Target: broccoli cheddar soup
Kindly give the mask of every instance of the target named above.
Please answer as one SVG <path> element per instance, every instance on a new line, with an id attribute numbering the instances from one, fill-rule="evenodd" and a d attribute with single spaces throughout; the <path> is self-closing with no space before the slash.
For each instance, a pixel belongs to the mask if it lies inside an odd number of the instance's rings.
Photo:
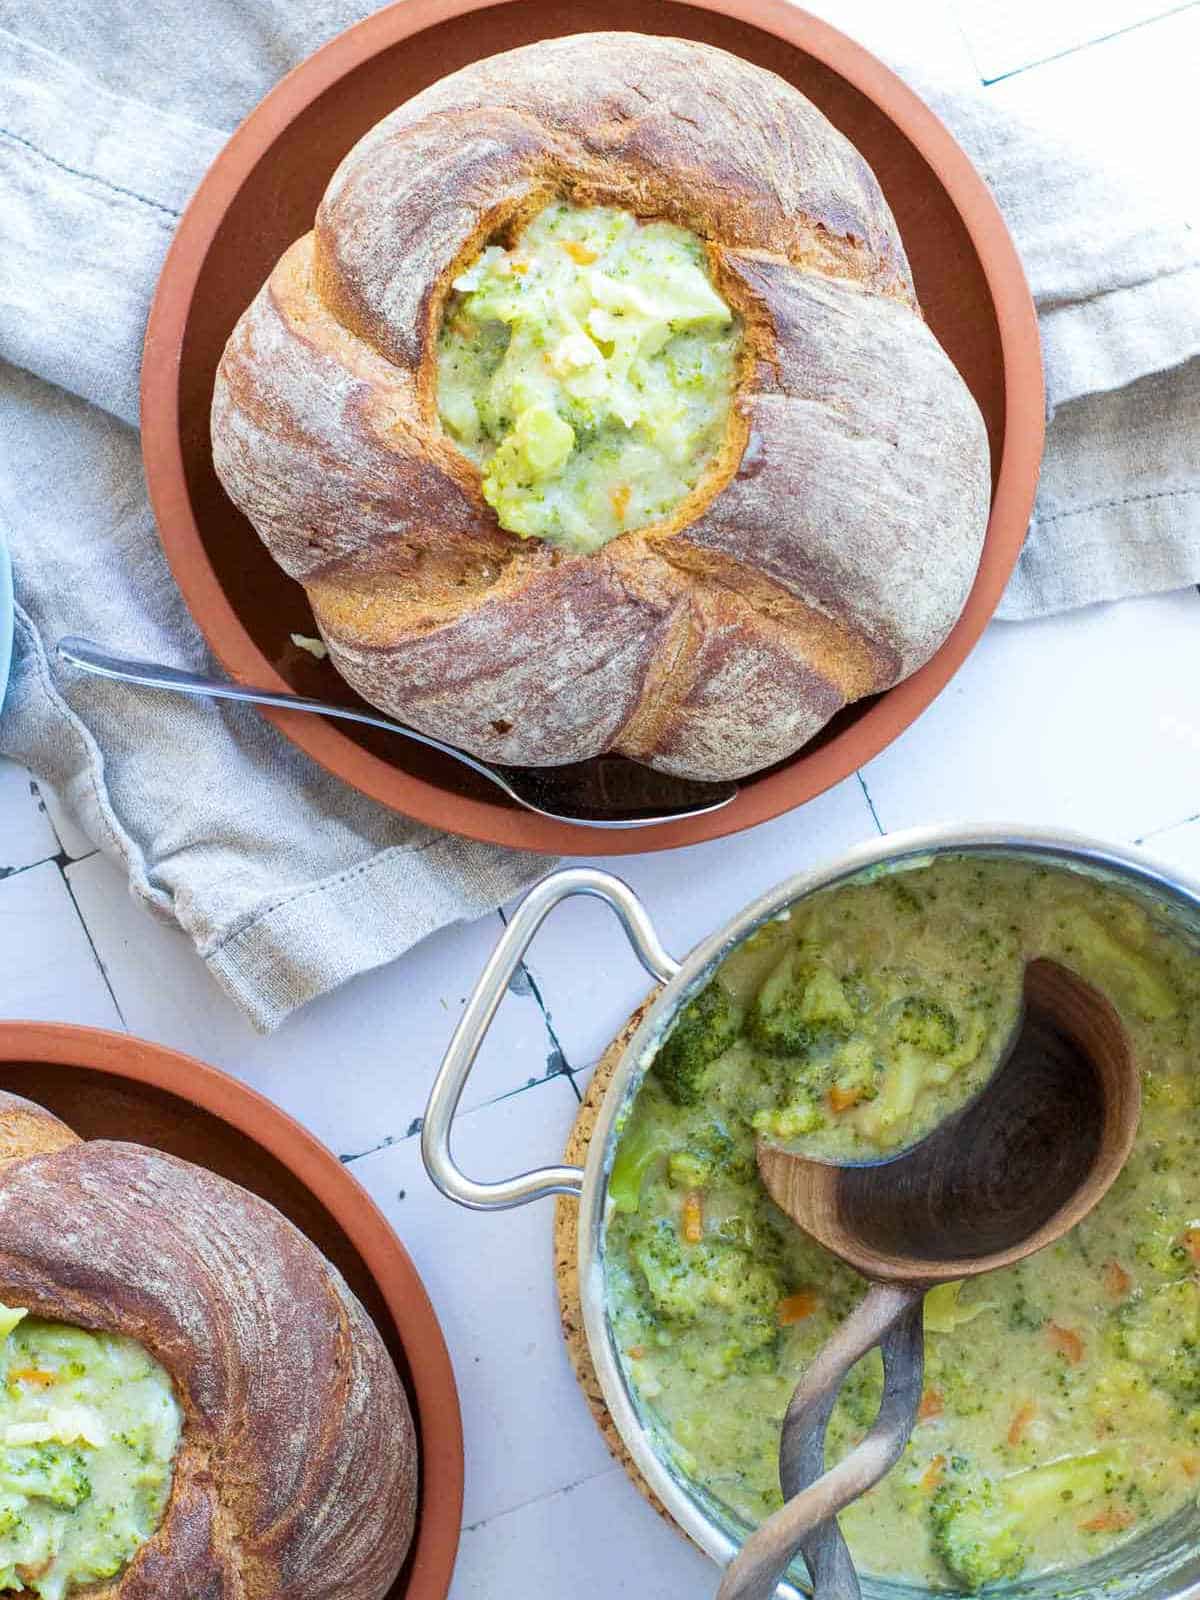
<path id="1" fill-rule="evenodd" d="M 583 552 L 668 516 L 699 483 L 726 441 L 741 337 L 734 315 L 711 280 L 704 244 L 687 230 L 663 221 L 642 222 L 623 210 L 552 203 L 533 218 L 512 248 L 491 244 L 454 282 L 438 345 L 438 409 L 447 434 L 481 467 L 483 493 L 504 528 Z"/>
<path id="2" fill-rule="evenodd" d="M 865 1290 L 863 1280 L 795 1229 L 766 1197 L 754 1161 L 757 1130 L 822 1139 L 836 1152 L 892 1147 L 953 1105 L 989 1067 L 991 1040 L 1011 1024 L 1025 962 L 1043 955 L 1064 963 L 1108 996 L 1123 1018 L 1142 1074 L 1143 1106 L 1137 1146 L 1102 1203 L 1065 1239 L 1013 1268 L 933 1290 L 925 1302 L 926 1384 L 917 1425 L 900 1464 L 840 1520 L 863 1571 L 969 1592 L 993 1581 L 1083 1564 L 1172 1514 L 1200 1491 L 1200 962 L 1196 946 L 1126 894 L 1060 869 L 963 855 L 815 894 L 738 948 L 681 1016 L 649 1071 L 621 1133 L 611 1177 L 606 1269 L 612 1319 L 629 1379 L 680 1468 L 742 1518 L 755 1523 L 780 1504 L 776 1457 L 783 1413 L 799 1375 Z M 876 1353 L 849 1375 L 829 1429 L 831 1460 L 852 1447 L 871 1424 L 880 1399 L 881 1367 Z"/>
<path id="3" fill-rule="evenodd" d="M 128 1338 L 30 1318 L 23 1309 L 0 1308 L 0 1591 L 31 1591 L 46 1600 L 61 1600 L 78 1589 L 116 1576 L 159 1526 L 169 1497 L 182 1417 L 168 1374 L 140 1345 Z"/>

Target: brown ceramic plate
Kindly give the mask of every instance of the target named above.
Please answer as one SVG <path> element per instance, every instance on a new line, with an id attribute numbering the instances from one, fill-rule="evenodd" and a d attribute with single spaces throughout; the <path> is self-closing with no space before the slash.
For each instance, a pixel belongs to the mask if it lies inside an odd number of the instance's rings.
<path id="1" fill-rule="evenodd" d="M 334 1262 L 372 1316 L 405 1383 L 419 1436 L 421 1476 L 416 1530 L 408 1561 L 386 1600 L 445 1600 L 458 1546 L 463 1490 L 463 1441 L 456 1383 L 439 1324 L 415 1268 L 390 1226 L 360 1185 L 327 1149 L 276 1106 L 233 1078 L 190 1057 L 129 1036 L 90 1028 L 17 1022 L 0 1024 L 0 1087 L 45 1105 L 84 1138 L 113 1138 L 149 1145 L 207 1168 L 270 1201 Z"/>
<path id="2" fill-rule="evenodd" d="M 248 524 L 226 499 L 212 469 L 208 420 L 215 368 L 231 328 L 286 246 L 308 229 L 327 180 L 346 151 L 383 115 L 436 79 L 476 59 L 548 36 L 607 28 L 662 33 L 708 41 L 775 71 L 806 93 L 861 151 L 876 173 L 900 225 L 927 320 L 969 385 L 987 421 L 995 472 L 992 511 L 979 573 L 962 617 L 946 643 L 921 671 L 880 697 L 850 708 L 792 759 L 747 781 L 739 798 L 717 813 L 669 825 L 615 833 L 553 823 L 512 806 L 455 762 L 380 732 L 286 712 L 265 713 L 296 745 L 364 793 L 418 820 L 475 838 L 528 849 L 597 854 L 645 851 L 692 843 L 750 827 L 815 797 L 877 754 L 930 704 L 982 634 L 1018 556 L 1033 503 L 1043 438 L 1043 395 L 1036 319 L 1019 260 L 987 187 L 941 123 L 901 81 L 854 42 L 784 0 L 506 0 L 401 0 L 340 35 L 286 78 L 247 119 L 212 166 L 182 219 L 159 284 L 146 336 L 142 386 L 143 447 L 150 494 L 167 554 L 191 611 L 226 669 L 242 681 L 354 701 L 335 674 L 289 644 L 290 632 L 316 632 L 302 588 L 282 575 Z"/>

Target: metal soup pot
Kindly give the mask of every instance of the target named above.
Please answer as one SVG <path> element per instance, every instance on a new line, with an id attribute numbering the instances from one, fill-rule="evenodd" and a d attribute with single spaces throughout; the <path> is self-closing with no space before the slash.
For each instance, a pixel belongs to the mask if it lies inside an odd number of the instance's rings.
<path id="1" fill-rule="evenodd" d="M 433 1182 L 450 1198 L 474 1210 L 508 1208 L 557 1193 L 579 1197 L 578 1262 L 583 1314 L 590 1352 L 611 1416 L 643 1476 L 681 1529 L 719 1564 L 727 1564 L 749 1530 L 739 1518 L 681 1471 L 650 1409 L 641 1403 L 627 1381 L 607 1308 L 605 1258 L 609 1177 L 620 1128 L 653 1058 L 680 1010 L 704 987 L 730 952 L 768 922 L 817 891 L 927 864 L 941 855 L 962 855 L 1045 864 L 1133 894 L 1162 922 L 1195 943 L 1200 960 L 1200 886 L 1136 851 L 1078 835 L 1031 828 L 953 826 L 902 832 L 859 847 L 829 864 L 794 876 L 760 897 L 677 961 L 663 948 L 646 909 L 624 881 L 592 868 L 566 868 L 537 883 L 521 901 L 472 993 L 433 1085 L 422 1133 L 422 1155 Z M 495 1183 L 477 1183 L 458 1170 L 450 1150 L 451 1123 L 475 1057 L 514 972 L 542 923 L 559 902 L 580 895 L 594 896 L 612 907 L 643 967 L 664 986 L 620 1056 L 600 1110 L 583 1167 L 550 1166 Z M 1200 1510 L 1194 1504 L 1094 1564 L 988 1588 L 1009 1600 L 1060 1600 L 1103 1592 L 1108 1600 L 1200 1600 Z M 929 1590 L 865 1576 L 862 1589 L 869 1600 L 913 1600 Z M 776 1593 L 796 1600 L 807 1585 L 802 1566 Z"/>

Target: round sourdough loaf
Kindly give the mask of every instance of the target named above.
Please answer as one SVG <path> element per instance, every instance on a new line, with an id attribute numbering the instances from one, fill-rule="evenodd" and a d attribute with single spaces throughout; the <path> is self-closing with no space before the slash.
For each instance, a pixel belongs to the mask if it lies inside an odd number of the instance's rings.
<path id="1" fill-rule="evenodd" d="M 214 460 L 221 480 L 285 571 L 304 585 L 334 666 L 371 703 L 417 727 L 500 763 L 558 764 L 613 750 L 672 773 L 712 779 L 742 776 L 789 756 L 848 702 L 891 686 L 933 655 L 962 611 L 978 563 L 989 509 L 989 455 L 983 421 L 966 386 L 922 319 L 897 226 L 866 162 L 809 101 L 781 79 L 722 51 L 682 40 L 611 33 L 553 39 L 476 63 L 435 84 L 376 125 L 346 156 L 327 188 L 313 231 L 290 247 L 231 335 L 218 372 L 212 414 Z M 703 239 L 713 280 L 743 329 L 740 377 L 723 447 L 705 476 L 669 518 L 581 555 L 504 531 L 482 496 L 479 471 L 442 429 L 437 412 L 437 336 L 452 281 L 489 240 L 506 240 L 555 196 L 677 223 Z"/>
<path id="2" fill-rule="evenodd" d="M 415 1433 L 403 1387 L 376 1328 L 333 1266 L 273 1206 L 209 1171 L 150 1148 L 113 1141 L 82 1141 L 49 1111 L 0 1091 L 0 1301 L 49 1320 L 122 1334 L 140 1343 L 170 1374 L 183 1415 L 183 1429 L 164 1519 L 117 1578 L 86 1588 L 92 1600 L 381 1600 L 394 1583 L 411 1539 L 416 1505 L 417 1459 Z"/>

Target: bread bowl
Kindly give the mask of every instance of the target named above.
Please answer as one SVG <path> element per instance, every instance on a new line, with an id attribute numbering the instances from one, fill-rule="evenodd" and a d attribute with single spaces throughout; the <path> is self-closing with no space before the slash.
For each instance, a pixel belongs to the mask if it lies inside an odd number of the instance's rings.
<path id="1" fill-rule="evenodd" d="M 627 34 L 590 34 L 542 42 L 464 68 L 394 111 L 353 147 L 328 187 L 312 232 L 291 246 L 233 332 L 218 370 L 212 412 L 213 462 L 224 486 L 287 572 L 304 584 L 334 665 L 368 699 L 394 715 L 495 761 L 562 763 L 612 749 L 666 770 L 712 779 L 753 772 L 797 750 L 844 704 L 908 676 L 939 647 L 962 610 L 982 548 L 990 486 L 986 433 L 970 393 L 922 320 L 896 224 L 865 162 L 802 95 L 773 75 L 707 45 Z M 668 499 L 645 507 L 652 519 L 583 550 L 556 530 L 500 526 L 484 462 L 473 458 L 440 402 L 439 341 L 472 297 L 469 275 L 489 249 L 520 266 L 523 236 L 554 206 L 622 214 L 636 227 L 674 230 L 692 243 L 700 276 L 729 315 L 733 377 L 712 438 Z M 499 454 L 519 417 L 485 442 Z M 594 427 L 574 409 L 576 446 Z M 605 395 L 598 431 L 613 430 Z"/>
<path id="2" fill-rule="evenodd" d="M 396 1577 L 412 1534 L 416 1484 L 415 1434 L 402 1386 L 374 1326 L 332 1265 L 268 1203 L 209 1171 L 159 1151 L 119 1141 L 78 1139 L 64 1123 L 30 1101 L 0 1093 L 0 1302 L 58 1331 L 140 1352 L 143 1367 L 158 1370 L 178 1412 L 177 1447 L 155 1457 L 168 1462 L 169 1485 L 156 1527 L 144 1521 L 124 1564 L 98 1563 L 66 1582 L 56 1559 L 16 1575 L 48 1600 L 81 1591 L 109 1600 L 198 1600 L 225 1595 L 264 1600 L 294 1596 L 381 1600 Z M 114 1393 L 105 1388 L 96 1402 L 93 1433 L 64 1439 L 54 1408 L 55 1389 L 76 1376 L 53 1359 L 38 1363 L 55 1447 L 83 1441 L 82 1468 L 100 1484 L 103 1451 L 124 1442 L 105 1420 Z M 28 1379 L 26 1367 L 14 1374 L 6 1355 L 5 1405 Z M 98 1489 L 58 1508 L 85 1517 L 100 1495 Z M 0 1511 L 0 1568 L 12 1553 L 11 1529 Z M 0 1448 L 0 1477 L 5 1477 L 11 1448 Z"/>

